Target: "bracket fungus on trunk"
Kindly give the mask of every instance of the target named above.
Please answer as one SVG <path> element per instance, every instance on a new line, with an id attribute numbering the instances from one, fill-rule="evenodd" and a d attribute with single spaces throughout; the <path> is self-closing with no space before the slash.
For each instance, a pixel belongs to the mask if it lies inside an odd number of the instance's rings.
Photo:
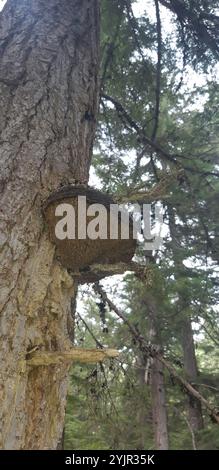
<path id="1" fill-rule="evenodd" d="M 106 266 L 121 263 L 129 263 L 134 255 L 136 247 L 136 240 L 133 235 L 133 223 L 128 211 L 124 211 L 122 216 L 117 205 L 109 195 L 95 189 L 81 185 L 69 185 L 61 188 L 49 196 L 43 208 L 45 218 L 49 231 L 50 239 L 56 246 L 56 256 L 59 261 L 69 272 L 75 274 L 80 273 L 78 279 L 80 283 L 89 282 L 94 282 L 112 273 L 106 269 L 99 272 L 94 272 L 89 268 L 94 264 Z M 61 236 L 57 236 L 58 231 L 61 226 Z"/>

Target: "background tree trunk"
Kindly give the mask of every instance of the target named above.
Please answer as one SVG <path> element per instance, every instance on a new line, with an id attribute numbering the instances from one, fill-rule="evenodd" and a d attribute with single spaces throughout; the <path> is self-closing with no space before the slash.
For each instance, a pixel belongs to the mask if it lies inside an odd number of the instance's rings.
<path id="1" fill-rule="evenodd" d="M 162 364 L 156 359 L 153 360 L 151 375 L 151 384 L 152 400 L 153 422 L 155 439 L 155 443 L 156 449 L 161 450 L 168 450 L 169 448 L 168 430 L 167 425 L 166 395 L 165 391 L 164 374 L 164 368 Z"/>
<path id="2" fill-rule="evenodd" d="M 184 362 L 184 369 L 189 381 L 196 383 L 198 376 L 198 368 L 196 358 L 192 326 L 192 321 L 188 313 L 191 304 L 186 295 L 182 294 L 182 292 L 178 292 L 178 296 L 179 298 L 178 303 L 182 317 L 180 320 L 180 325 L 182 329 L 181 340 Z M 174 211 L 172 207 L 168 205 L 169 223 L 169 227 L 172 240 L 172 245 L 173 257 L 176 271 L 175 276 L 176 281 L 179 281 L 181 276 L 186 276 L 185 268 L 182 261 L 183 260 L 182 255 L 183 256 L 180 245 L 178 241 L 180 238 L 178 234 Z M 204 427 L 201 404 L 189 396 L 187 406 L 187 413 L 188 421 L 192 430 L 196 431 Z"/>
<path id="3" fill-rule="evenodd" d="M 152 409 L 153 424 L 154 432 L 155 448 L 159 450 L 168 450 L 169 446 L 168 427 L 168 422 L 166 404 L 166 397 L 164 377 L 164 367 L 162 363 L 154 357 L 153 359 L 151 369 L 151 387 Z M 156 302 L 151 294 L 146 294 L 146 303 L 148 311 L 149 323 L 150 327 L 149 334 L 149 340 L 161 350 L 161 342 L 159 332 L 159 321 Z"/>
<path id="4" fill-rule="evenodd" d="M 196 358 L 191 320 L 189 317 L 183 319 L 182 345 L 183 349 L 184 367 L 187 377 L 191 383 L 197 384 L 198 375 L 198 370 Z M 187 411 L 188 419 L 190 426 L 193 431 L 198 431 L 204 427 L 202 412 L 201 403 L 189 396 L 187 406 Z"/>
<path id="5" fill-rule="evenodd" d="M 68 367 L 60 366 L 25 368 L 23 361 L 28 350 L 35 347 L 45 350 L 68 349 L 70 345 L 67 329 L 67 318 L 70 311 L 70 298 L 76 294 L 76 287 L 67 273 L 54 259 L 54 246 L 50 243 L 41 213 L 41 206 L 44 199 L 61 184 L 77 181 L 87 184 L 95 129 L 98 98 L 98 67 L 99 17 L 98 0 L 48 0 L 8 0 L 0 18 L 0 85 L 1 119 L 0 125 L 1 141 L 0 193 L 1 197 L 0 222 L 0 261 L 1 265 L 0 280 L 0 340 L 1 344 L 0 373 L 1 426 L 0 447 L 6 449 L 55 449 L 62 436 L 67 387 Z"/>
<path id="6" fill-rule="evenodd" d="M 139 390 L 142 403 L 139 409 L 137 414 L 138 430 L 138 434 L 139 436 L 137 446 L 137 450 L 145 450 L 147 443 L 147 435 L 146 431 L 149 418 L 149 413 L 146 406 L 146 398 L 147 392 L 146 388 L 148 385 L 146 382 L 146 372 L 147 362 L 140 354 L 136 359 L 137 374 L 137 378 L 139 386 Z"/>

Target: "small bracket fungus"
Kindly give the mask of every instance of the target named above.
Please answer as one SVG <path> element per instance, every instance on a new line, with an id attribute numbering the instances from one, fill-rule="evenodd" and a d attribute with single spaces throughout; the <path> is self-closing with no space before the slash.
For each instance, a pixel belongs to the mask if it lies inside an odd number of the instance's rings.
<path id="1" fill-rule="evenodd" d="M 93 272 L 90 268 L 93 264 L 102 265 L 111 265 L 121 263 L 129 263 L 134 255 L 136 247 L 136 241 L 133 236 L 133 226 L 132 219 L 128 212 L 118 206 L 110 196 L 99 191 L 89 187 L 69 185 L 58 190 L 49 197 L 44 206 L 44 214 L 49 230 L 50 239 L 56 246 L 56 256 L 60 263 L 71 273 L 75 276 L 77 272 L 80 273 L 79 278 L 79 282 L 94 282 L 107 275 L 107 269 L 102 272 Z"/>

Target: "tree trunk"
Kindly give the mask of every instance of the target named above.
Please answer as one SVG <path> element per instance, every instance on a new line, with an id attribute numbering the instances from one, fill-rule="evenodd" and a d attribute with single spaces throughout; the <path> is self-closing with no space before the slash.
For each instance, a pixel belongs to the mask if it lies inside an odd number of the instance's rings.
<path id="1" fill-rule="evenodd" d="M 49 240 L 41 213 L 41 205 L 45 198 L 61 184 L 78 182 L 87 184 L 95 129 L 98 98 L 98 67 L 99 17 L 98 0 L 8 0 L 0 18 L 0 86 L 1 120 L 0 124 L 1 140 L 0 193 L 1 197 L 0 242 L 0 260 L 1 264 L 0 281 L 0 340 L 1 344 L 0 373 L 0 398 L 1 402 L 0 419 L 0 448 L 5 449 L 56 449 L 62 435 L 67 388 L 68 367 L 62 364 L 36 367 L 25 366 L 25 355 L 29 349 L 37 347 L 42 351 L 68 350 L 71 344 L 68 337 L 67 320 L 70 313 L 70 299 L 77 293 L 73 280 L 54 258 L 54 247 Z"/>
<path id="2" fill-rule="evenodd" d="M 184 367 L 188 380 L 193 383 L 197 383 L 198 373 L 197 363 L 196 358 L 191 320 L 189 317 L 183 319 L 182 345 L 183 349 Z M 202 411 L 200 402 L 194 399 L 190 396 L 188 399 L 187 411 L 188 419 L 190 426 L 193 431 L 197 431 L 203 428 L 204 424 L 203 423 Z"/>
<path id="3" fill-rule="evenodd" d="M 147 448 L 147 440 L 146 429 L 149 419 L 149 415 L 146 404 L 147 390 L 145 390 L 146 386 L 145 373 L 147 365 L 145 360 L 140 354 L 136 359 L 136 364 L 137 370 L 136 370 L 138 385 L 139 383 L 139 392 L 138 396 L 140 404 L 139 408 L 137 412 L 138 434 L 137 450 L 143 450 Z"/>
<path id="4" fill-rule="evenodd" d="M 153 361 L 151 375 L 151 384 L 152 400 L 153 422 L 155 438 L 155 443 L 156 449 L 161 450 L 168 450 L 169 446 L 168 437 L 167 418 L 166 405 L 166 399 L 164 377 L 164 366 L 159 360 L 155 359 Z"/>
<path id="5" fill-rule="evenodd" d="M 198 371 L 194 343 L 191 319 L 188 315 L 188 311 L 190 307 L 190 301 L 178 291 L 179 302 L 178 300 L 182 317 L 180 324 L 182 327 L 182 334 L 181 339 L 184 361 L 184 369 L 187 376 L 188 380 L 197 383 Z M 177 242 L 180 238 L 175 220 L 175 216 L 173 208 L 169 205 L 168 207 L 169 221 L 169 227 L 172 240 L 172 245 L 173 257 L 176 270 L 175 275 L 176 281 L 180 279 L 180 276 L 185 275 L 185 269 L 183 263 L 183 253 L 180 246 Z M 203 428 L 204 424 L 203 421 L 202 410 L 200 402 L 189 397 L 187 405 L 187 413 L 189 425 L 193 431 L 196 431 Z"/>
<path id="6" fill-rule="evenodd" d="M 155 446 L 156 450 L 168 450 L 169 446 L 168 431 L 168 423 L 166 405 L 166 398 L 164 376 L 164 367 L 162 363 L 154 357 L 151 367 L 151 384 L 152 406 L 153 426 L 154 430 Z M 151 294 L 147 294 L 146 299 L 146 303 L 148 311 L 149 321 L 150 326 L 149 335 L 149 340 L 154 344 L 161 350 L 161 342 L 159 332 L 159 327 L 158 323 L 159 321 L 156 302 Z"/>

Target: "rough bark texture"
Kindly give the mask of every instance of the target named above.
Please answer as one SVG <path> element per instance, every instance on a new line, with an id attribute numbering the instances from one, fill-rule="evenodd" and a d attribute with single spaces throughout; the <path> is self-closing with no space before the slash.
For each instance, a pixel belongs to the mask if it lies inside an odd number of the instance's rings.
<path id="1" fill-rule="evenodd" d="M 192 383 L 197 383 L 198 375 L 198 370 L 196 358 L 191 320 L 189 317 L 183 319 L 183 327 L 182 342 L 184 362 L 184 367 L 188 380 Z M 203 424 L 202 410 L 201 405 L 199 401 L 194 399 L 190 396 L 188 399 L 187 410 L 188 419 L 190 426 L 193 431 L 197 431 L 203 428 L 204 422 Z"/>
<path id="2" fill-rule="evenodd" d="M 0 18 L 0 108 L 1 112 L 0 131 L 0 194 L 1 198 L 0 221 L 0 343 L 1 351 L 0 366 L 0 398 L 1 402 L 0 417 L 0 449 L 55 449 L 62 435 L 67 386 L 68 366 L 63 364 L 34 368 L 22 366 L 27 351 L 37 345 L 41 351 L 67 350 L 71 347 L 67 330 L 67 317 L 70 310 L 70 298 L 75 295 L 76 287 L 71 277 L 54 259 L 54 247 L 50 242 L 43 221 L 41 207 L 44 199 L 61 184 L 77 181 L 87 184 L 95 127 L 98 97 L 98 63 L 99 17 L 98 0 L 8 0 Z"/>

